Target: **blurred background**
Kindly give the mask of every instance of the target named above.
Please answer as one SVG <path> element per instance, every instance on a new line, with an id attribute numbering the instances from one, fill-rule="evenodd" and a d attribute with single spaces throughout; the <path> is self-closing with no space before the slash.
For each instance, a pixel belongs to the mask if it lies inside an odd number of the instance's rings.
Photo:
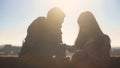
<path id="1" fill-rule="evenodd" d="M 119 28 L 120 22 L 120 12 L 119 14 L 120 8 L 119 9 L 120 4 L 120 0 L 0 0 L 0 54 L 13 55 L 18 55 L 20 51 L 22 44 L 25 38 L 27 33 L 27 29 L 31 22 L 35 19 L 40 16 L 46 16 L 49 9 L 56 6 L 59 7 L 65 12 L 66 16 L 66 17 L 62 26 L 62 32 L 63 32 L 62 36 L 63 42 L 69 45 L 73 45 L 78 33 L 78 28 L 77 19 L 81 12 L 86 11 L 91 11 L 95 16 L 99 25 L 104 33 L 109 35 L 111 39 L 111 42 L 112 50 L 111 54 L 115 56 L 119 56 L 120 54 L 120 33 L 120 26 Z"/>

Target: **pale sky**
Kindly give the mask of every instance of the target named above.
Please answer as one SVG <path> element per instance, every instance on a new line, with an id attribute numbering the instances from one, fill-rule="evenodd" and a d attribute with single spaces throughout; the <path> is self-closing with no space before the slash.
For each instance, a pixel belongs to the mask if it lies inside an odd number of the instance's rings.
<path id="1" fill-rule="evenodd" d="M 120 0 L 0 0 L 0 45 L 6 44 L 10 44 L 20 46 L 22 46 L 22 42 L 25 38 L 27 33 L 27 28 L 33 20 L 40 16 L 46 16 L 49 9 L 56 6 L 60 7 L 65 12 L 66 16 L 66 17 L 63 24 L 62 28 L 63 34 L 63 42 L 70 45 L 73 45 L 77 36 L 78 32 L 78 26 L 77 22 L 78 16 L 79 16 L 81 12 L 86 11 L 91 11 L 95 16 L 101 28 L 104 33 L 109 35 L 111 39 L 111 43 L 112 47 L 120 47 L 120 27 L 119 28 L 120 22 L 120 7 L 119 9 L 120 4 Z"/>

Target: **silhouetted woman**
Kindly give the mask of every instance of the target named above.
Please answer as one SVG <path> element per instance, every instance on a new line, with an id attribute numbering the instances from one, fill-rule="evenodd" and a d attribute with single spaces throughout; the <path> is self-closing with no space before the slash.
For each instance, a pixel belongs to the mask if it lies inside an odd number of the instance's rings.
<path id="1" fill-rule="evenodd" d="M 110 39 L 107 35 L 102 32 L 95 18 L 91 12 L 87 11 L 82 13 L 81 14 L 78 19 L 78 22 L 80 29 L 78 36 L 75 43 L 74 47 L 78 48 L 77 49 L 75 53 L 72 57 L 71 63 L 72 62 L 74 66 L 74 68 L 109 68 L 110 62 L 110 52 L 111 48 L 110 43 Z"/>

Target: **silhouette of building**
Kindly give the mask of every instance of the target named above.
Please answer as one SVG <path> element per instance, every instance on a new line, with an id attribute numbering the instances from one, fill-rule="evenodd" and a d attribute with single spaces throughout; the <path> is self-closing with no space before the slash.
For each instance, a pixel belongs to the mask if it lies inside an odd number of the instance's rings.
<path id="1" fill-rule="evenodd" d="M 115 47 L 117 48 L 112 48 L 111 52 L 111 56 L 114 57 L 120 57 L 120 47 Z"/>
<path id="2" fill-rule="evenodd" d="M 0 55 L 18 55 L 20 53 L 21 47 L 15 46 L 10 45 L 12 44 L 5 44 L 7 45 L 3 45 L 0 49 Z"/>

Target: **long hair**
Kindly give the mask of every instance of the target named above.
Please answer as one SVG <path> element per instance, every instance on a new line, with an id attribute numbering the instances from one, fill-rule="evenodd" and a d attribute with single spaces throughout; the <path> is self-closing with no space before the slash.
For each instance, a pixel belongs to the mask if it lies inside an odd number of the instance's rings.
<path id="1" fill-rule="evenodd" d="M 82 48 L 87 40 L 92 37 L 96 39 L 97 40 L 101 40 L 100 39 L 102 40 L 102 36 L 104 35 L 99 26 L 94 16 L 91 12 L 87 11 L 82 13 L 81 14 L 78 19 L 78 21 L 79 27 L 80 27 L 78 36 L 75 42 L 75 44 L 78 48 L 78 49 Z M 83 31 L 88 30 L 88 32 L 86 33 Z M 98 43 L 98 44 L 102 42 L 99 41 Z"/>

